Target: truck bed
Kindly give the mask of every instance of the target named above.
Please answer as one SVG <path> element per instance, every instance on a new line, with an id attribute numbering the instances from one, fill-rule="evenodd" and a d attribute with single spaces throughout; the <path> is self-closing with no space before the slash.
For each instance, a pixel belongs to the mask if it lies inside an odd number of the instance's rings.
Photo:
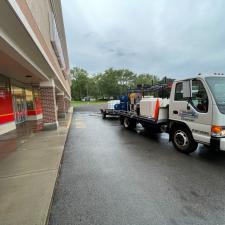
<path id="1" fill-rule="evenodd" d="M 142 123 L 142 122 L 154 125 L 159 124 L 166 124 L 168 121 L 168 119 L 155 120 L 154 118 L 147 117 L 139 115 L 136 115 L 134 112 L 130 111 L 117 110 L 117 115 L 130 118 L 130 119 L 134 119 L 137 123 Z"/>

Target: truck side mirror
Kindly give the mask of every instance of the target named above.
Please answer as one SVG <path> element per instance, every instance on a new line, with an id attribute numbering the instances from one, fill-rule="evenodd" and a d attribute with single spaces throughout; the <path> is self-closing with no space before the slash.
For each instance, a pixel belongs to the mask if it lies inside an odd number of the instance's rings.
<path id="1" fill-rule="evenodd" d="M 182 82 L 183 84 L 183 97 L 184 99 L 188 99 L 192 97 L 192 81 L 190 80 L 186 80 Z"/>

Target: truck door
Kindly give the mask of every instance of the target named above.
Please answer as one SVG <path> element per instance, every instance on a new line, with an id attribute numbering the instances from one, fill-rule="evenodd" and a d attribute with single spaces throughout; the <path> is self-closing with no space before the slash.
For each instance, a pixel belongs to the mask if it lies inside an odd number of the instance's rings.
<path id="1" fill-rule="evenodd" d="M 190 99 L 183 99 L 183 86 L 182 82 L 176 83 L 174 94 L 174 97 L 171 102 L 170 117 L 171 119 L 184 122 L 188 126 L 192 133 L 194 139 L 198 142 L 206 143 L 210 143 L 211 132 L 212 110 L 212 102 L 209 91 L 205 87 L 203 83 L 200 79 L 193 79 L 191 88 L 192 96 Z"/>

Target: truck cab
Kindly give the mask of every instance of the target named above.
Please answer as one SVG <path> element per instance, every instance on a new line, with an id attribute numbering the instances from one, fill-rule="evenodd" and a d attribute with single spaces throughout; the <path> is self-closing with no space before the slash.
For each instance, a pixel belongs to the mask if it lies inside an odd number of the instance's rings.
<path id="1" fill-rule="evenodd" d="M 172 87 L 170 96 L 169 113 L 169 130 L 170 138 L 177 150 L 185 153 L 189 153 L 195 151 L 199 143 L 210 146 L 213 148 L 225 151 L 225 76 L 222 74 L 214 74 L 210 75 L 199 75 L 196 77 L 188 79 L 175 81 Z"/>

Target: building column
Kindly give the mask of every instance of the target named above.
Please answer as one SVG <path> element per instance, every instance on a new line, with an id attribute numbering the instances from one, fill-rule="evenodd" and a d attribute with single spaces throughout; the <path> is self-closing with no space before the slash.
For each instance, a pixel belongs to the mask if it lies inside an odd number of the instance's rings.
<path id="1" fill-rule="evenodd" d="M 56 98 L 57 105 L 58 109 L 58 118 L 65 118 L 66 116 L 66 111 L 67 113 L 66 108 L 66 102 L 64 96 L 64 92 L 59 92 L 61 93 L 57 93 Z"/>
<path id="2" fill-rule="evenodd" d="M 56 100 L 55 89 L 55 85 L 54 80 L 49 80 L 51 81 L 48 81 L 40 83 L 40 94 L 42 107 L 43 119 L 43 123 L 44 129 L 48 130 L 57 129 L 58 127 L 57 109 Z"/>
<path id="3" fill-rule="evenodd" d="M 68 113 L 69 108 L 70 104 L 70 100 L 66 97 L 65 98 L 66 112 Z"/>

